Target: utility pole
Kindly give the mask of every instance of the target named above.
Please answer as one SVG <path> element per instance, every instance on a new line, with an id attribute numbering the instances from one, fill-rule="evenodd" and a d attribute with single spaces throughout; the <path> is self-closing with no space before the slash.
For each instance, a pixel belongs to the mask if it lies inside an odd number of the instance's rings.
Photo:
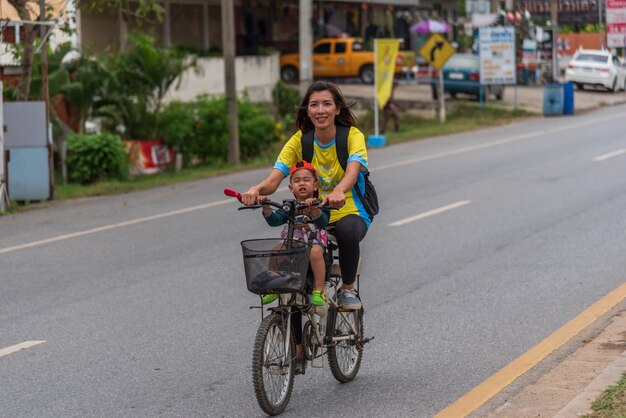
<path id="1" fill-rule="evenodd" d="M 558 57 L 557 50 L 558 28 L 558 0 L 551 0 L 550 5 L 551 19 L 553 31 L 552 42 L 552 74 L 553 82 L 558 82 Z"/>
<path id="2" fill-rule="evenodd" d="M 312 63 L 312 37 L 312 0 L 299 0 L 299 42 L 300 72 L 299 76 L 300 84 L 300 91 L 303 96 L 313 78 Z"/>
<path id="3" fill-rule="evenodd" d="M 602 49 L 603 45 L 603 36 L 602 25 L 603 21 L 602 16 L 602 0 L 598 0 L 597 4 L 598 6 L 598 29 L 600 45 L 600 49 Z"/>
<path id="4" fill-rule="evenodd" d="M 494 14 L 498 14 L 500 10 L 500 4 L 499 0 L 490 0 L 490 13 Z"/>
<path id="5" fill-rule="evenodd" d="M 45 23 L 46 21 L 45 0 L 39 0 L 40 12 L 39 19 L 41 23 L 40 30 L 41 43 L 40 47 L 41 61 L 41 80 L 42 84 L 41 89 L 42 100 L 45 102 L 46 124 L 46 144 L 48 151 L 49 158 L 50 196 L 51 200 L 54 196 L 54 162 L 52 144 L 50 136 L 50 111 L 48 77 L 47 37 L 46 33 L 49 29 Z"/>
<path id="6" fill-rule="evenodd" d="M 222 43 L 224 66 L 225 92 L 229 118 L 229 139 L 228 162 L 237 166 L 240 162 L 239 137 L 238 121 L 235 65 L 235 60 L 236 54 L 234 28 L 234 9 L 233 0 L 221 0 L 222 36 Z"/>
<path id="7" fill-rule="evenodd" d="M 9 201 L 7 190 L 7 182 L 5 172 L 5 162 L 4 139 L 3 107 L 3 83 L 4 82 L 0 81 L 0 212 L 6 211 L 8 209 Z"/>

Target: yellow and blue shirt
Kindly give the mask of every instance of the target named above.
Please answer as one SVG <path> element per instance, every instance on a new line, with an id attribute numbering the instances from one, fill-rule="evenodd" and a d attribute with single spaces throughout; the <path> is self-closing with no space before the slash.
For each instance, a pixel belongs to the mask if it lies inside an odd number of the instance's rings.
<path id="1" fill-rule="evenodd" d="M 362 165 L 355 186 L 345 194 L 346 203 L 341 209 L 331 211 L 330 223 L 334 223 L 345 216 L 351 214 L 355 214 L 363 218 L 369 228 L 371 220 L 353 188 L 357 186 L 363 195 L 364 191 L 364 178 L 363 174 L 368 172 L 368 160 L 364 134 L 357 128 L 351 126 L 348 137 L 348 163 L 355 161 Z M 338 159 L 336 147 L 336 138 L 326 145 L 321 145 L 314 137 L 313 156 L 311 163 L 317 170 L 320 198 L 330 194 L 343 178 L 345 173 Z M 284 173 L 288 178 L 290 168 L 302 159 L 302 131 L 298 131 L 288 140 L 279 155 L 274 167 Z"/>

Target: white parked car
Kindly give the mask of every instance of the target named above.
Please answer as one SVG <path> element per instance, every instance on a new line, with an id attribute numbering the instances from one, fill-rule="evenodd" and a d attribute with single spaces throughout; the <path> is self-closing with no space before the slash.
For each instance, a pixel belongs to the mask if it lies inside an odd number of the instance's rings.
<path id="1" fill-rule="evenodd" d="M 565 75 L 565 80 L 573 82 L 579 90 L 583 90 L 585 85 L 589 85 L 603 87 L 611 91 L 615 92 L 626 89 L 626 69 L 620 60 L 609 51 L 605 50 L 579 49 L 569 63 Z"/>

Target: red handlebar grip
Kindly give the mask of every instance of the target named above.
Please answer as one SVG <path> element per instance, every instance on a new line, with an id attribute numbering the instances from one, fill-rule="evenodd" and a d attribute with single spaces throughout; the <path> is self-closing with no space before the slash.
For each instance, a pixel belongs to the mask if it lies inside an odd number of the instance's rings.
<path id="1" fill-rule="evenodd" d="M 227 188 L 224 189 L 224 194 L 227 196 L 236 198 L 237 200 L 241 202 L 242 201 L 242 197 L 240 193 L 233 189 Z"/>

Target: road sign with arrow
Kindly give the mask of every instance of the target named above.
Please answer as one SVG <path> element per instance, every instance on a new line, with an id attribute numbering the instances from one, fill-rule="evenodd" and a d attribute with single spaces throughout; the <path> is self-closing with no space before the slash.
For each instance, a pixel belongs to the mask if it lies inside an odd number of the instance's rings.
<path id="1" fill-rule="evenodd" d="M 455 53 L 455 49 L 451 45 L 444 37 L 438 34 L 432 34 L 418 53 L 433 67 L 437 70 L 440 70 L 450 57 Z"/>

